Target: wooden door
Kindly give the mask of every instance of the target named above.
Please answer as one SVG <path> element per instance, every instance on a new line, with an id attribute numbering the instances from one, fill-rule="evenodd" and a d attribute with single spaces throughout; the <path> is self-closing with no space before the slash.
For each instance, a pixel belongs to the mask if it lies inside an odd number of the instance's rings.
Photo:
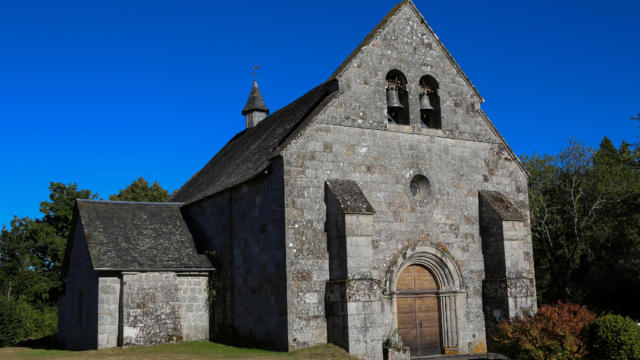
<path id="1" fill-rule="evenodd" d="M 411 265 L 403 270 L 398 279 L 396 289 L 398 293 L 397 298 L 397 314 L 399 334 L 404 344 L 410 348 L 412 356 L 438 354 L 442 353 L 440 333 L 440 319 L 437 293 L 438 287 L 431 273 L 424 267 L 417 265 Z"/>

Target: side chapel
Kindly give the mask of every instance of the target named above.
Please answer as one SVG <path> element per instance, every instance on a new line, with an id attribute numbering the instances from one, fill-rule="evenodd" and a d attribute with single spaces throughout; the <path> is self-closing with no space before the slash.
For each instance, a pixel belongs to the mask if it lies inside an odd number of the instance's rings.
<path id="1" fill-rule="evenodd" d="M 412 356 L 486 353 L 492 331 L 499 320 L 537 309 L 527 189 L 528 173 L 481 108 L 481 96 L 410 0 L 399 2 L 327 80 L 282 109 L 270 114 L 255 81 L 243 111 L 247 128 L 234 136 L 207 164 L 176 191 L 169 203 L 124 203 L 104 201 L 78 201 L 72 238 L 69 242 L 65 264 L 66 290 L 60 301 L 60 339 L 71 347 L 100 347 L 171 342 L 184 339 L 245 342 L 285 352 L 330 341 L 365 359 L 382 359 L 385 340 L 398 334 Z M 214 270 L 215 299 L 209 305 L 207 279 Z"/>

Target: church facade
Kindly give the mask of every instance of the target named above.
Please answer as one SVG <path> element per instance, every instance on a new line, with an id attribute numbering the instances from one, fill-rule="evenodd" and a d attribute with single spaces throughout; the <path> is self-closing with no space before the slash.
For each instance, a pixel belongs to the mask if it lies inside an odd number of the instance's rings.
<path id="1" fill-rule="evenodd" d="M 405 0 L 396 6 L 327 80 L 285 107 L 270 115 L 255 82 L 243 112 L 247 126 L 172 196 L 198 254 L 209 254 L 212 263 L 199 262 L 197 254 L 186 256 L 193 262 L 182 265 L 187 273 L 193 273 L 199 265 L 205 274 L 215 267 L 208 331 L 214 341 L 245 343 L 285 351 L 331 342 L 365 359 L 383 359 L 383 348 L 388 340 L 398 336 L 413 355 L 486 353 L 492 331 L 498 321 L 536 308 L 536 300 L 527 190 L 527 174 L 516 156 L 479 106 L 484 101 L 411 1 Z"/>

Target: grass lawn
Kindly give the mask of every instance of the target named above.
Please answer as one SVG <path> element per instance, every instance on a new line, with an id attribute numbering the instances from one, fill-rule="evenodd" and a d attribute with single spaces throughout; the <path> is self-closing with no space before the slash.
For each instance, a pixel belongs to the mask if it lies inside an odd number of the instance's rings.
<path id="1" fill-rule="evenodd" d="M 0 348 L 0 359 L 85 359 L 110 360 L 123 359 L 164 360 L 175 359 L 179 360 L 194 359 L 284 359 L 292 360 L 303 359 L 356 359 L 340 348 L 330 344 L 317 346 L 310 348 L 289 353 L 275 352 L 256 349 L 239 348 L 208 342 L 188 342 L 180 344 L 162 345 L 99 350 L 81 351 L 54 350 L 20 347 Z"/>

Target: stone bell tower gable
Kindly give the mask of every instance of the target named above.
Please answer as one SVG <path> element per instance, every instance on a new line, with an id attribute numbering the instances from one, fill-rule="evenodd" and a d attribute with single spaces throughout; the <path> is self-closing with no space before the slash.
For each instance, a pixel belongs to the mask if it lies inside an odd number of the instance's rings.
<path id="1" fill-rule="evenodd" d="M 339 80 L 340 88 L 344 93 L 339 104 L 342 113 L 329 120 L 335 124 L 385 130 L 392 130 L 476 141 L 482 141 L 503 144 L 507 153 L 517 163 L 518 159 L 480 107 L 484 100 L 411 0 L 404 0 L 394 8 L 389 13 L 349 56 L 331 76 Z M 387 86 L 386 75 L 392 70 L 399 70 L 406 78 L 406 88 L 408 95 L 408 113 L 410 120 L 410 126 L 395 126 L 387 123 L 387 112 L 385 96 Z M 426 76 L 431 76 L 438 84 L 439 108 L 441 112 L 441 129 L 424 128 L 421 123 L 420 112 L 420 80 Z"/>

